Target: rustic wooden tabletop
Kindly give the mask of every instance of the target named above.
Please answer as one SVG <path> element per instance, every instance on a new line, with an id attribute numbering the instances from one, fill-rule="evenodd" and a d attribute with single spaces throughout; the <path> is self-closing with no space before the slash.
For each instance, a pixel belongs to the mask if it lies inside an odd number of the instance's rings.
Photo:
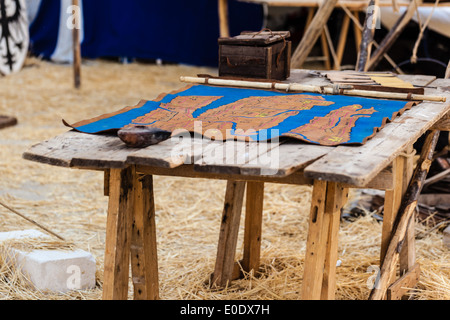
<path id="1" fill-rule="evenodd" d="M 408 75 L 398 76 L 417 86 L 426 86 L 425 94 L 443 96 L 447 98 L 447 102 L 422 102 L 387 124 L 371 139 L 361 146 L 344 146 L 332 147 L 313 145 L 295 141 L 279 143 L 259 143 L 236 141 L 221 142 L 208 140 L 197 137 L 190 138 L 182 137 L 170 139 L 158 144 L 141 149 L 128 148 L 116 135 L 92 135 L 71 131 L 33 146 L 23 154 L 24 159 L 65 167 L 102 170 L 112 168 L 123 168 L 129 165 L 138 165 L 159 168 L 174 168 L 184 165 L 191 165 L 194 171 L 249 176 L 285 177 L 303 168 L 305 177 L 344 183 L 360 187 L 367 185 L 373 179 L 401 153 L 450 111 L 450 79 L 436 79 L 432 76 Z M 329 81 L 324 77 L 319 77 L 313 72 L 306 70 L 293 70 L 290 77 L 286 82 L 304 83 L 318 85 L 330 85 Z M 175 176 L 181 170 L 172 170 Z"/>

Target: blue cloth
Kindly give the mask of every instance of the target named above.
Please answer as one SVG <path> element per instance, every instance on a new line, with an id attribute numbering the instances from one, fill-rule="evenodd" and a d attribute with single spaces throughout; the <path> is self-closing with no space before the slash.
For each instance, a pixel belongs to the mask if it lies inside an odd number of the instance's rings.
<path id="1" fill-rule="evenodd" d="M 114 57 L 119 57 L 147 59 L 160 59 L 164 61 L 194 65 L 216 67 L 218 63 L 218 49 L 219 25 L 217 0 L 198 0 L 194 1 L 178 0 L 167 1 L 145 0 L 134 0 L 130 1 L 116 0 L 82 0 L 83 26 L 83 41 L 81 46 L 82 56 L 87 58 Z M 61 0 L 41 0 L 40 6 L 36 16 L 30 23 L 30 33 L 32 52 L 36 55 L 51 59 L 58 42 L 60 23 L 66 21 L 70 15 L 61 6 Z M 230 31 L 231 35 L 236 35 L 245 30 L 258 31 L 262 29 L 263 19 L 263 11 L 261 5 L 245 3 L 234 0 L 229 0 L 229 11 Z"/>

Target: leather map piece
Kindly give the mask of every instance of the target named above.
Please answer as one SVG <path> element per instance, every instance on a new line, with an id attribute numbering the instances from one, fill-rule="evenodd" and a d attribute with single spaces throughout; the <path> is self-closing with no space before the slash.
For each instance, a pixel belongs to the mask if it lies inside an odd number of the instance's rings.
<path id="1" fill-rule="evenodd" d="M 338 95 L 324 95 L 312 93 L 289 93 L 270 90 L 266 90 L 226 87 L 219 87 L 207 85 L 190 85 L 177 91 L 161 95 L 153 101 L 141 101 L 138 105 L 124 108 L 115 112 L 75 123 L 70 125 L 63 120 L 64 124 L 78 131 L 91 134 L 111 131 L 132 126 L 147 126 L 169 131 L 174 135 L 184 131 L 201 133 L 205 137 L 217 140 L 235 139 L 253 141 L 262 141 L 282 137 L 288 137 L 319 145 L 333 146 L 345 144 L 361 145 L 376 134 L 386 123 L 413 106 L 413 102 L 377 99 Z"/>

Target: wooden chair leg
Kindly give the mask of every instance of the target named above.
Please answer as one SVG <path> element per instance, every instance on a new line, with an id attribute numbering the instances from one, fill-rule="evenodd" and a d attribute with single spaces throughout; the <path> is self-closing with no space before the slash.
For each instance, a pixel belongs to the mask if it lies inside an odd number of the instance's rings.
<path id="1" fill-rule="evenodd" d="M 126 300 L 128 297 L 128 291 L 130 248 L 129 230 L 130 228 L 130 215 L 133 209 L 133 204 L 134 200 L 133 193 L 133 179 L 135 174 L 134 167 L 129 167 L 125 169 L 111 169 L 109 176 L 109 199 L 106 232 L 106 238 L 104 264 L 103 295 L 103 300 Z"/>
<path id="2" fill-rule="evenodd" d="M 228 181 L 226 191 L 224 208 L 221 223 L 217 253 L 215 269 L 211 279 L 211 286 L 225 287 L 228 282 L 232 280 L 234 267 L 234 262 L 241 214 L 245 188 L 245 182 L 241 181 Z"/>
<path id="3" fill-rule="evenodd" d="M 335 270 L 337 259 L 337 241 L 339 226 L 340 211 L 346 200 L 347 189 L 334 182 L 318 181 L 314 182 L 309 223 L 309 227 L 305 257 L 305 264 L 302 288 L 302 299 L 307 300 L 333 299 L 335 290 Z"/>
<path id="4" fill-rule="evenodd" d="M 132 278 L 134 289 L 134 300 L 154 300 L 159 299 L 158 266 L 156 237 L 155 210 L 153 190 L 153 177 L 149 175 L 141 176 L 136 175 L 134 182 L 134 211 L 131 234 L 131 256 Z"/>

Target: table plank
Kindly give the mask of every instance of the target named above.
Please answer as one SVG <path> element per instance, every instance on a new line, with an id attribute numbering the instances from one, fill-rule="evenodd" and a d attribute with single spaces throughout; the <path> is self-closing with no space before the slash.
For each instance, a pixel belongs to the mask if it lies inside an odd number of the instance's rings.
<path id="1" fill-rule="evenodd" d="M 447 97 L 447 102 L 443 103 L 439 103 L 423 102 L 407 111 L 400 117 L 388 124 L 373 138 L 364 145 L 358 147 L 340 146 L 309 166 L 305 168 L 305 176 L 310 178 L 327 180 L 348 183 L 356 186 L 363 187 L 372 179 L 409 145 L 413 143 L 450 110 L 450 92 L 438 89 L 426 89 L 426 94 L 442 95 Z"/>
<path id="2" fill-rule="evenodd" d="M 146 148 L 128 148 L 116 135 L 95 135 L 82 133 L 74 131 L 69 131 L 58 136 L 40 143 L 33 146 L 22 155 L 24 159 L 57 166 L 91 169 L 106 169 L 115 168 L 119 169 L 134 164 L 149 165 L 157 167 L 172 168 L 184 164 L 193 163 L 197 158 L 201 156 L 201 152 L 210 141 L 208 139 L 194 138 L 182 139 L 174 138 Z"/>
<path id="3" fill-rule="evenodd" d="M 23 158 L 29 160 L 52 165 L 64 167 L 73 167 L 73 160 L 74 156 L 84 154 L 88 150 L 94 149 L 99 145 L 107 143 L 112 143 L 118 139 L 116 137 L 103 135 L 93 135 L 85 134 L 73 131 L 69 131 L 67 132 L 33 146 L 23 154 Z"/>
<path id="4" fill-rule="evenodd" d="M 203 154 L 194 164 L 194 170 L 200 172 L 205 172 L 227 174 L 241 174 L 241 167 L 249 163 L 258 164 L 260 159 L 271 150 L 279 146 L 279 142 L 255 142 L 233 141 L 226 141 L 223 143 L 218 143 L 212 144 L 209 148 L 205 148 Z"/>
<path id="5" fill-rule="evenodd" d="M 427 86 L 435 80 L 436 80 L 436 77 L 435 76 L 427 75 L 397 75 L 397 77 L 412 84 L 416 86 Z"/>
<path id="6" fill-rule="evenodd" d="M 139 150 L 138 148 L 131 148 L 127 146 L 117 137 L 108 137 L 107 140 L 104 136 L 104 139 L 99 141 L 100 142 L 86 149 L 82 152 L 74 153 L 71 165 L 77 168 L 94 168 L 99 169 L 118 168 L 118 169 L 127 167 L 128 163 L 127 162 L 128 156 L 132 153 Z"/>
<path id="7" fill-rule="evenodd" d="M 191 164 L 201 157 L 203 151 L 208 145 L 212 143 L 209 139 L 203 139 L 199 137 L 189 138 L 191 137 L 173 137 L 170 139 L 162 142 L 156 145 L 153 145 L 143 149 L 141 149 L 128 155 L 127 160 L 127 164 L 144 165 L 165 168 L 174 168 L 183 164 Z"/>
<path id="8" fill-rule="evenodd" d="M 300 142 L 289 142 L 281 144 L 279 147 L 273 149 L 268 153 L 260 155 L 254 163 L 250 162 L 240 168 L 240 174 L 245 175 L 263 176 L 282 177 L 290 175 L 294 172 L 302 169 L 319 158 L 332 151 L 335 147 L 312 145 Z"/>

